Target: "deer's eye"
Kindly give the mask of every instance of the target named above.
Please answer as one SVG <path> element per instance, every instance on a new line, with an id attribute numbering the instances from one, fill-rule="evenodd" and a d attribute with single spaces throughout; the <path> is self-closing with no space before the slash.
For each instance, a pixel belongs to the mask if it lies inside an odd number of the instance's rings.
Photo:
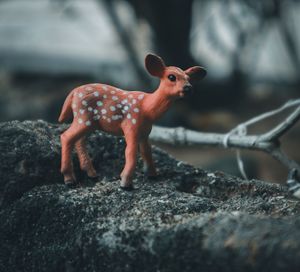
<path id="1" fill-rule="evenodd" d="M 170 74 L 169 76 L 168 74 L 168 79 L 173 82 L 177 81 L 176 80 L 176 76 L 172 74 Z"/>

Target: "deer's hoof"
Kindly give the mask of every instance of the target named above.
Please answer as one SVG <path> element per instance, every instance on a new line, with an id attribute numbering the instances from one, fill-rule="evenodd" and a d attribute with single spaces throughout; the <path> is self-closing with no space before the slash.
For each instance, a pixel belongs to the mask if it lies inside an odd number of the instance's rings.
<path id="1" fill-rule="evenodd" d="M 95 174 L 97 175 L 89 176 L 88 174 L 88 178 L 94 182 L 98 181 L 99 175 Z"/>
<path id="2" fill-rule="evenodd" d="M 134 186 L 132 184 L 128 186 L 120 186 L 121 189 L 125 191 L 133 191 L 134 190 Z"/>
<path id="3" fill-rule="evenodd" d="M 121 175 L 120 186 L 122 189 L 126 190 L 126 189 L 128 190 L 127 191 L 131 189 L 127 189 L 128 188 L 133 188 L 132 178 L 129 176 Z"/>
<path id="4" fill-rule="evenodd" d="M 97 172 L 93 169 L 92 169 L 88 171 L 86 171 L 86 172 L 89 178 L 97 178 L 98 176 Z"/>
<path id="5" fill-rule="evenodd" d="M 78 183 L 77 183 L 73 180 L 69 180 L 65 181 L 66 188 L 67 187 L 71 189 L 77 188 L 79 186 Z"/>
<path id="6" fill-rule="evenodd" d="M 153 167 L 149 168 L 151 167 L 144 166 L 143 172 L 144 170 L 144 175 L 151 178 L 152 177 L 153 177 L 157 176 L 157 172 L 155 168 Z"/>

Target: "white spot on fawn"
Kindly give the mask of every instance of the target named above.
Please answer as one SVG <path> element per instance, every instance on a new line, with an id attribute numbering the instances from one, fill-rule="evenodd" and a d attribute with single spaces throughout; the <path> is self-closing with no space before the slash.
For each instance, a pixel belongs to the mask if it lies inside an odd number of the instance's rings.
<path id="1" fill-rule="evenodd" d="M 107 122 L 109 122 L 110 124 L 111 120 L 110 118 L 109 118 L 107 118 Z"/>
<path id="2" fill-rule="evenodd" d="M 126 103 L 127 105 L 128 101 L 129 100 L 125 99 L 121 101 L 121 104 L 125 105 Z"/>
<path id="3" fill-rule="evenodd" d="M 97 106 L 101 107 L 103 104 L 103 102 L 101 101 L 97 101 L 96 105 L 97 103 Z"/>
<path id="4" fill-rule="evenodd" d="M 77 95 L 81 98 L 84 96 L 82 95 L 84 94 L 80 93 Z"/>
<path id="5" fill-rule="evenodd" d="M 125 111 L 128 111 L 129 109 L 130 108 L 126 105 L 124 108 Z"/>
<path id="6" fill-rule="evenodd" d="M 113 90 L 112 89 L 111 94 L 115 94 L 115 91 Z"/>
<path id="7" fill-rule="evenodd" d="M 107 97 L 107 95 L 103 95 L 103 98 L 106 99 Z"/>
<path id="8" fill-rule="evenodd" d="M 110 106 L 110 110 L 113 111 L 117 110 L 116 109 L 115 106 Z"/>
<path id="9" fill-rule="evenodd" d="M 100 96 L 99 95 L 99 92 L 97 91 L 96 91 L 92 94 L 96 97 Z"/>
<path id="10" fill-rule="evenodd" d="M 122 105 L 121 104 L 117 104 L 116 107 L 118 108 L 122 108 Z"/>
<path id="11" fill-rule="evenodd" d="M 107 91 L 108 87 L 107 89 L 107 86 L 103 85 L 102 88 L 104 91 Z"/>
<path id="12" fill-rule="evenodd" d="M 87 106 L 88 104 L 86 100 L 82 100 L 82 105 Z"/>
<path id="13" fill-rule="evenodd" d="M 75 117 L 77 116 L 77 112 L 74 111 L 73 114 L 74 118 Z"/>
<path id="14" fill-rule="evenodd" d="M 115 101 L 119 100 L 118 99 L 118 97 L 116 96 L 112 96 L 112 100 Z"/>
<path id="15" fill-rule="evenodd" d="M 139 112 L 139 109 L 138 108 L 134 108 L 133 111 L 137 113 Z"/>
<path id="16" fill-rule="evenodd" d="M 139 100 L 142 100 L 144 98 L 144 94 L 140 94 L 138 97 Z"/>
<path id="17" fill-rule="evenodd" d="M 93 111 L 93 108 L 92 107 L 88 107 L 88 111 L 91 111 L 89 112 Z"/>
<path id="18" fill-rule="evenodd" d="M 98 112 L 97 108 L 96 110 L 95 108 L 93 111 L 94 114 L 97 114 Z"/>
<path id="19" fill-rule="evenodd" d="M 99 120 L 100 119 L 100 115 L 96 115 L 94 116 L 93 117 L 94 120 Z"/>
<path id="20" fill-rule="evenodd" d="M 136 104 L 137 100 L 135 99 L 133 99 L 132 102 L 132 104 Z"/>
<path id="21" fill-rule="evenodd" d="M 85 122 L 86 126 L 91 126 L 91 120 L 90 122 L 89 120 Z"/>
<path id="22" fill-rule="evenodd" d="M 131 118 L 131 114 L 129 112 L 127 115 L 128 120 L 129 119 Z"/>
<path id="23" fill-rule="evenodd" d="M 107 112 L 107 110 L 106 109 L 102 109 L 101 112 L 102 114 L 106 114 Z"/>
<path id="24" fill-rule="evenodd" d="M 79 125 L 80 124 L 84 123 L 83 122 L 83 121 L 80 117 L 78 120 Z"/>
<path id="25" fill-rule="evenodd" d="M 79 110 L 80 114 L 84 114 L 85 110 L 83 109 L 81 109 Z"/>
<path id="26" fill-rule="evenodd" d="M 137 120 L 136 122 L 136 119 L 132 118 L 134 119 L 131 120 L 133 124 L 136 124 Z"/>
<path id="27" fill-rule="evenodd" d="M 92 91 L 93 89 L 93 88 L 89 86 L 84 89 L 87 91 Z"/>
<path id="28" fill-rule="evenodd" d="M 77 106 L 76 103 L 72 103 L 72 107 L 74 110 Z"/>

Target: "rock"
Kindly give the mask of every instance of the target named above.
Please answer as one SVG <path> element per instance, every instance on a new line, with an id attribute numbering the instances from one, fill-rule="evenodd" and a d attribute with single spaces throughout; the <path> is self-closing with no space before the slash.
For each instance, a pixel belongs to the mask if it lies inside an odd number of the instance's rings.
<path id="1" fill-rule="evenodd" d="M 0 271 L 213 271 L 299 271 L 300 233 L 299 201 L 289 197 L 286 187 L 255 180 L 247 181 L 219 172 L 210 173 L 175 160 L 159 149 L 154 147 L 154 157 L 159 170 L 159 176 L 155 181 L 144 179 L 140 160 L 134 181 L 136 189 L 130 193 L 119 189 L 118 177 L 123 165 L 124 140 L 98 132 L 92 134 L 89 138 L 88 146 L 100 176 L 96 183 L 90 180 L 78 170 L 78 160 L 74 160 L 77 175 L 84 185 L 76 189 L 69 189 L 64 186 L 59 172 L 60 154 L 59 134 L 67 127 L 47 123 L 43 121 L 32 121 L 0 123 L 0 192 L 1 196 L 0 225 Z"/>

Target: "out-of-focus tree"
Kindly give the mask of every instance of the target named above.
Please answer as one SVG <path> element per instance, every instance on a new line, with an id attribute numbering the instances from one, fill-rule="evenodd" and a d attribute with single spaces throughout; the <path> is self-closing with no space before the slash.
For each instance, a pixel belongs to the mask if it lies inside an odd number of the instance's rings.
<path id="1" fill-rule="evenodd" d="M 150 24 L 155 34 L 155 46 L 158 53 L 164 56 L 167 61 L 177 66 L 186 67 L 193 65 L 196 63 L 190 52 L 190 34 L 192 19 L 192 9 L 194 0 L 166 0 L 162 1 L 156 0 L 127 0 L 135 9 L 137 16 L 142 17 Z"/>
<path id="2" fill-rule="evenodd" d="M 235 46 L 233 49 L 227 46 L 226 41 L 222 40 L 222 35 L 219 35 L 218 26 L 214 20 L 210 22 L 203 31 L 206 31 L 211 42 L 215 49 L 223 54 L 230 56 L 232 69 L 232 73 L 233 77 L 241 77 L 245 74 L 250 75 L 256 68 L 257 61 L 262 51 L 262 45 L 271 29 L 277 29 L 281 36 L 291 62 L 294 67 L 295 71 L 299 71 L 300 67 L 300 46 L 297 40 L 296 30 L 289 12 L 295 4 L 299 3 L 299 0 L 269 0 L 259 1 L 247 0 L 243 1 L 237 0 L 221 0 L 220 3 L 222 11 L 221 16 L 222 21 L 225 22 L 231 35 L 234 36 Z M 245 59 L 252 64 L 244 67 Z M 197 0 L 202 2 L 205 0 Z"/>

